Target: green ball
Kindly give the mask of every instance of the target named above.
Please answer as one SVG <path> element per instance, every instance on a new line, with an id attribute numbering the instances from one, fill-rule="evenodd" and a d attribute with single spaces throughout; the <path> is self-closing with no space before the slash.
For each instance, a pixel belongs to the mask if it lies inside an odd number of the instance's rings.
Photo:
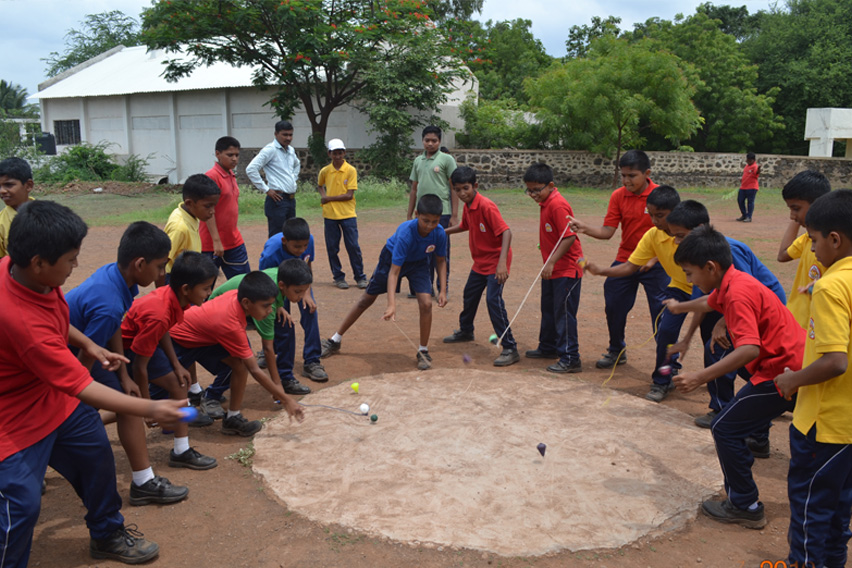
<path id="1" fill-rule="evenodd" d="M 492 334 L 489 338 L 489 340 L 492 344 L 496 344 L 497 343 L 498 337 L 496 334 Z"/>
<path id="2" fill-rule="evenodd" d="M 372 423 L 373 423 L 377 422 L 378 418 L 377 414 L 374 414 L 370 416 L 370 419 Z"/>

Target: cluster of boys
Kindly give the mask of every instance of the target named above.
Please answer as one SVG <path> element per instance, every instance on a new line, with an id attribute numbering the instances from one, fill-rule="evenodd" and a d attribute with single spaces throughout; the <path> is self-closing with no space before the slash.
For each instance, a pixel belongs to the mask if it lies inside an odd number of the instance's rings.
<path id="1" fill-rule="evenodd" d="M 315 244 L 306 220 L 294 217 L 299 161 L 292 147 L 293 126 L 285 120 L 276 124 L 275 137 L 246 167 L 250 181 L 265 194 L 269 233 L 257 271 L 251 271 L 245 244 L 237 227 L 239 190 L 234 173 L 240 155 L 240 142 L 228 136 L 216 141 L 214 168 L 185 180 L 182 201 L 163 230 L 143 221 L 130 224 L 119 243 L 117 262 L 103 266 L 65 297 L 60 288 L 75 267 L 87 226 L 70 208 L 29 197 L 33 176 L 27 163 L 14 157 L 0 162 L 0 196 L 6 204 L 0 215 L 0 481 L 0 567 L 27 565 L 48 464 L 67 479 L 86 505 L 91 556 L 138 564 L 156 557 L 160 548 L 123 520 L 113 455 L 102 423 L 114 419 L 132 471 L 130 504 L 173 503 L 186 499 L 189 490 L 153 473 L 146 446 L 145 421 L 158 424 L 175 437 L 168 465 L 207 471 L 218 464 L 189 445 L 189 426 L 207 426 L 220 418 L 223 433 L 251 437 L 263 426 L 240 415 L 249 373 L 294 419 L 304 420 L 303 408 L 290 396 L 311 392 L 295 378 L 294 302 L 305 334 L 302 376 L 319 383 L 329 379 L 319 360 L 340 352 L 344 334 L 382 293 L 388 294 L 384 320 L 394 320 L 401 278 L 405 277 L 419 308 L 421 336 L 415 363 L 421 371 L 432 367 L 428 346 L 433 296 L 442 308 L 447 302 L 449 235 L 467 231 L 473 264 L 464 289 L 459 328 L 442 340 L 447 343 L 474 341 L 474 318 L 484 291 L 491 323 L 503 349 L 494 366 L 509 366 L 521 360 L 501 294 L 510 272 L 512 234 L 495 203 L 479 193 L 475 170 L 460 166 L 440 148 L 441 130 L 431 126 L 423 131 L 424 153 L 414 161 L 408 217 L 386 241 L 370 280 L 364 274 L 355 213 L 356 171 L 347 161 L 342 140 L 328 142 L 330 162 L 319 175 L 326 245 L 335 287 L 348 288 L 338 254 L 342 235 L 360 297 L 332 336 L 321 341 L 311 286 Z M 713 432 L 727 499 L 704 501 L 701 510 L 715 520 L 759 529 L 767 523 L 751 469 L 755 457 L 768 457 L 771 420 L 790 410 L 790 566 L 845 566 L 852 500 L 852 370 L 847 366 L 852 349 L 852 190 L 831 191 L 825 176 L 810 170 L 796 175 L 782 190 L 792 220 L 782 239 L 778 261 L 800 260 L 789 302 L 778 280 L 747 247 L 712 228 L 706 207 L 695 200 L 682 201 L 674 188 L 651 181 L 648 155 L 633 149 L 618 161 L 624 185 L 612 194 L 602 226 L 579 220 L 555 185 L 550 166 L 533 163 L 523 176 L 527 194 L 540 206 L 541 326 L 537 348 L 525 352 L 526 358 L 555 360 L 546 370 L 555 373 L 581 372 L 576 321 L 583 272 L 603 276 L 609 346 L 595 367 L 609 369 L 625 363 L 625 324 L 640 285 L 645 288 L 657 349 L 648 400 L 660 402 L 675 388 L 687 393 L 706 383 L 711 410 L 694 421 Z M 622 242 L 610 267 L 584 260 L 579 235 L 609 240 L 620 226 Z M 751 220 L 759 168 L 751 154 L 743 178 L 740 222 Z M 705 345 L 703 370 L 684 371 L 680 362 L 698 329 Z M 246 334 L 247 323 L 261 335 L 262 351 L 256 358 Z M 215 377 L 205 390 L 196 380 L 196 363 Z M 193 421 L 182 422 L 188 404 L 199 409 Z M 139 286 L 158 285 L 157 289 L 135 300 Z M 680 333 L 687 312 L 695 313 L 685 334 Z M 213 289 L 220 268 L 228 281 Z M 748 382 L 735 394 L 736 375 Z"/>

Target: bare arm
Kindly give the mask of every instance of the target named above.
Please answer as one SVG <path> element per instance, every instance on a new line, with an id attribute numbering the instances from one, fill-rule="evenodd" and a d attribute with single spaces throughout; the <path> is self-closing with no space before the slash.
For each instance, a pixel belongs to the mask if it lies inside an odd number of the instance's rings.
<path id="1" fill-rule="evenodd" d="M 507 229 L 505 230 L 502 235 L 501 251 L 496 270 L 495 276 L 499 284 L 504 284 L 507 280 L 509 276 L 507 264 L 508 254 L 511 245 L 512 237 L 511 230 Z"/>
<path id="2" fill-rule="evenodd" d="M 775 384 L 788 401 L 798 389 L 803 386 L 819 384 L 841 375 L 846 372 L 848 364 L 848 355 L 844 352 L 833 352 L 825 354 L 800 371 L 792 371 L 788 369 L 774 379 Z"/>
<path id="3" fill-rule="evenodd" d="M 340 202 L 352 200 L 354 197 L 354 190 L 348 190 L 346 193 L 335 196 L 327 196 L 326 192 L 321 189 L 321 204 L 325 204 L 331 202 Z"/>
<path id="4" fill-rule="evenodd" d="M 224 254 L 224 250 L 218 230 L 215 215 L 205 222 L 206 226 L 211 236 L 213 243 L 214 255 L 221 258 Z"/>
<path id="5" fill-rule="evenodd" d="M 553 270 L 556 264 L 568 251 L 576 240 L 576 236 L 572 236 L 563 239 L 557 246 L 556 249 L 547 262 L 544 267 L 541 274 L 541 278 L 547 280 L 551 278 Z"/>
<path id="6" fill-rule="evenodd" d="M 576 233 L 584 234 L 600 240 L 607 240 L 613 237 L 617 227 L 602 226 L 598 227 L 594 227 L 579 220 L 573 217 L 570 217 L 570 228 Z"/>
<path id="7" fill-rule="evenodd" d="M 411 185 L 409 196 L 409 201 L 406 220 L 412 219 L 416 205 L 417 197 L 418 181 L 413 181 Z"/>
<path id="8" fill-rule="evenodd" d="M 455 226 L 458 222 L 459 199 L 457 194 L 450 188 L 451 213 L 450 224 Z M 448 180 L 448 184 L 451 182 Z"/>
<path id="9" fill-rule="evenodd" d="M 782 237 L 778 253 L 777 260 L 780 262 L 788 262 L 794 259 L 786 251 L 798 236 L 800 226 L 798 222 L 794 221 L 790 221 Z"/>
<path id="10" fill-rule="evenodd" d="M 388 299 L 386 311 L 382 316 L 382 320 L 388 320 L 395 321 L 395 293 L 397 284 L 401 270 L 401 266 L 394 265 L 392 264 L 388 275 L 387 284 L 387 293 Z"/>
<path id="11" fill-rule="evenodd" d="M 459 233 L 466 232 L 468 229 L 463 228 L 461 224 L 451 226 L 445 229 L 445 233 L 448 235 L 458 234 Z"/>
<path id="12" fill-rule="evenodd" d="M 612 267 L 601 267 L 596 264 L 589 262 L 585 263 L 585 271 L 595 275 L 610 277 L 619 277 L 628 276 L 640 270 L 642 266 L 633 264 L 629 262 L 625 262 Z"/>
<path id="13" fill-rule="evenodd" d="M 696 388 L 726 374 L 737 370 L 758 357 L 761 348 L 757 345 L 743 345 L 736 348 L 729 354 L 716 363 L 697 372 L 686 372 L 678 375 L 672 379 L 678 389 L 684 393 L 690 392 Z"/>
<path id="14" fill-rule="evenodd" d="M 290 416 L 295 418 L 300 422 L 304 420 L 304 410 L 294 399 L 285 393 L 280 382 L 274 383 L 266 373 L 257 365 L 257 360 L 253 357 L 241 360 L 248 371 L 257 382 L 277 399 L 281 401 L 284 407 Z M 270 368 L 276 364 L 274 358 L 268 361 L 266 365 Z"/>
<path id="15" fill-rule="evenodd" d="M 113 411 L 117 413 L 151 418 L 158 422 L 166 423 L 179 421 L 183 415 L 179 410 L 187 405 L 187 400 L 167 400 L 157 401 L 129 396 L 97 382 L 93 381 L 77 395 L 78 399 L 94 407 Z"/>
<path id="16" fill-rule="evenodd" d="M 438 306 L 442 308 L 446 306 L 447 302 L 447 266 L 446 257 L 436 257 L 436 266 L 438 278 L 437 280 L 439 287 L 439 292 L 437 300 Z"/>
<path id="17" fill-rule="evenodd" d="M 79 330 L 73 326 L 69 326 L 68 343 L 73 346 L 79 348 L 82 352 L 79 358 L 82 362 L 84 357 L 89 357 L 93 363 L 96 360 L 100 362 L 104 369 L 112 371 L 116 371 L 122 362 L 129 363 L 129 360 L 121 354 L 112 352 L 107 349 L 100 347 Z M 91 362 L 89 367 L 91 369 Z"/>

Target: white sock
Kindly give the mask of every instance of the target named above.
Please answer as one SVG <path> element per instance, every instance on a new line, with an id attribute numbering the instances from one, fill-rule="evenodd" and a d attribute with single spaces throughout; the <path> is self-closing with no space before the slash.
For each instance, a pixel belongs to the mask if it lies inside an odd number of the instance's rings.
<path id="1" fill-rule="evenodd" d="M 141 486 L 148 481 L 154 478 L 154 473 L 152 467 L 149 467 L 143 470 L 137 471 L 132 471 L 132 482 L 137 486 Z"/>
<path id="2" fill-rule="evenodd" d="M 331 340 L 337 343 L 340 343 L 342 339 L 342 337 L 339 333 L 335 333 L 331 338 Z"/>
<path id="3" fill-rule="evenodd" d="M 240 415 L 241 414 L 240 410 L 228 410 L 227 413 L 227 418 L 231 418 L 231 417 Z"/>
<path id="4" fill-rule="evenodd" d="M 176 455 L 182 454 L 190 448 L 188 435 L 183 437 L 174 437 L 174 451 Z"/>
<path id="5" fill-rule="evenodd" d="M 748 509 L 749 511 L 753 511 L 757 509 L 759 505 L 759 501 L 756 501 L 756 502 L 749 506 Z"/>
<path id="6" fill-rule="evenodd" d="M 189 392 L 194 394 L 201 393 L 202 391 L 201 385 L 197 383 L 193 383 L 189 388 Z"/>
<path id="7" fill-rule="evenodd" d="M 423 345 L 420 345 L 418 349 L 419 351 L 424 352 L 428 352 L 428 347 Z"/>

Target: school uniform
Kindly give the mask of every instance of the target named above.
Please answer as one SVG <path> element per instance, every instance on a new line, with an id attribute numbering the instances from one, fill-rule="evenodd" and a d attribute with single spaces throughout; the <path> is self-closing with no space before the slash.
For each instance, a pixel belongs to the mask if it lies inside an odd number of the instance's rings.
<path id="1" fill-rule="evenodd" d="M 756 432 L 768 432 L 770 422 L 794 406 L 778 392 L 773 379 L 787 368 L 797 370 L 801 368 L 804 348 L 804 333 L 784 305 L 776 295 L 752 276 L 731 267 L 726 272 L 719 287 L 708 296 L 708 305 L 723 314 L 735 348 L 747 345 L 757 346 L 760 350 L 757 358 L 746 364 L 745 368 L 751 376 L 747 384 L 739 390 L 730 403 L 722 409 L 712 423 L 711 429 L 724 478 L 725 489 L 732 504 L 739 509 L 745 510 L 758 501 L 759 494 L 751 470 L 754 459 L 744 440 Z"/>
<path id="2" fill-rule="evenodd" d="M 652 328 L 662 308 L 662 302 L 669 279 L 661 265 L 657 263 L 648 271 L 638 271 L 630 275 L 621 277 L 607 277 L 604 282 L 604 290 L 605 312 L 609 337 L 608 353 L 617 354 L 625 347 L 625 331 L 628 314 L 634 306 L 639 286 L 644 288 L 649 307 L 650 319 Z M 647 210 L 647 197 L 658 186 L 651 180 L 647 178 L 647 186 L 641 194 L 637 195 L 622 187 L 615 190 L 610 198 L 603 226 L 617 228 L 621 225 L 621 239 L 615 260 L 610 266 L 615 266 L 627 262 L 642 237 L 653 225 Z"/>
<path id="3" fill-rule="evenodd" d="M 309 263 L 313 263 L 315 256 L 314 236 L 310 234 L 308 248 L 298 257 L 290 254 L 282 244 L 283 232 L 274 235 L 266 241 L 258 264 L 261 270 L 274 269 L 274 273 L 268 273 L 273 281 L 277 283 L 277 269 L 280 263 L 286 260 L 297 258 Z M 300 324 L 304 332 L 303 359 L 304 364 L 318 363 L 322 349 L 318 321 L 318 309 L 312 312 L 301 302 L 297 302 L 300 315 Z M 295 344 L 282 343 L 280 347 L 287 348 L 283 352 L 275 348 L 280 361 L 279 370 L 282 380 L 287 380 L 284 375 L 291 376 L 294 363 L 295 353 L 291 357 L 287 355 L 291 349 L 295 349 Z M 282 338 L 289 337 L 288 341 L 295 341 L 292 330 L 276 322 L 275 327 L 275 337 Z M 284 297 L 282 306 L 290 313 L 290 302 Z M 314 299 L 313 287 L 310 288 L 311 299 Z M 281 359 L 282 352 L 286 357 Z"/>
<path id="4" fill-rule="evenodd" d="M 852 513 L 852 414 L 848 411 L 852 403 L 852 364 L 844 374 L 819 384 L 804 386 L 799 389 L 790 432 L 791 457 L 788 478 L 788 494 L 791 512 L 790 528 L 788 532 L 790 546 L 789 565 L 838 567 L 846 565 L 847 545 L 850 538 L 850 517 Z M 852 257 L 846 257 L 832 264 L 814 285 L 809 328 L 806 335 L 804 365 L 809 365 L 827 353 L 852 353 Z"/>
<path id="5" fill-rule="evenodd" d="M 166 267 L 167 274 L 170 274 L 173 265 L 175 260 L 180 253 L 186 250 L 190 250 L 196 252 L 202 252 L 202 246 L 200 234 L 199 220 L 180 205 L 173 210 L 170 215 L 164 228 L 164 232 L 169 236 L 171 243 L 171 248 L 169 254 L 169 260 Z"/>
<path id="6" fill-rule="evenodd" d="M 134 298 L 138 293 L 138 285 L 128 286 L 116 263 L 110 263 L 99 268 L 77 287 L 68 292 L 66 297 L 70 312 L 70 323 L 100 347 L 107 347 L 108 342 L 120 328 L 122 320 L 133 302 Z M 92 367 L 90 373 L 95 380 L 120 392 L 125 392 L 115 371 L 104 370 L 97 361 Z M 75 347 L 72 351 L 76 353 Z"/>
<path id="7" fill-rule="evenodd" d="M 448 250 L 448 238 L 443 228 L 439 225 L 425 237 L 420 235 L 418 229 L 418 219 L 412 219 L 399 225 L 396 231 L 388 239 L 380 254 L 379 259 L 365 292 L 371 295 L 379 295 L 387 292 L 387 282 L 391 266 L 400 266 L 400 271 L 396 292 L 399 293 L 399 285 L 403 277 L 407 278 L 413 292 L 431 294 L 432 286 L 429 270 L 429 255 L 445 258 Z"/>
<path id="8" fill-rule="evenodd" d="M 94 380 L 68 348 L 69 308 L 59 287 L 46 294 L 35 292 L 14 281 L 10 275 L 11 261 L 5 258 L 0 261 L 0 365 L 0 508 L 3 512 L 0 516 L 0 556 L 7 566 L 26 566 L 40 509 L 42 481 L 49 465 L 69 481 L 87 509 L 86 522 L 92 539 L 104 539 L 123 526 L 124 519 L 120 512 L 121 500 L 116 487 L 116 476 L 113 452 L 98 413 L 75 398 Z"/>
<path id="9" fill-rule="evenodd" d="M 199 230 L 202 246 L 202 252 L 211 257 L 214 262 L 225 274 L 226 279 L 232 278 L 238 274 L 246 274 L 251 271 L 244 240 L 238 228 L 239 206 L 239 198 L 240 192 L 234 172 L 224 168 L 217 162 L 206 174 L 210 178 L 216 183 L 220 190 L 220 197 L 215 207 L 215 220 L 219 237 L 223 248 L 223 254 L 221 258 L 213 255 L 214 249 L 213 240 L 206 223 L 200 223 Z"/>
<path id="10" fill-rule="evenodd" d="M 461 227 L 468 232 L 469 242 L 473 265 L 463 292 L 463 309 L 459 317 L 460 332 L 473 334 L 475 317 L 483 291 L 486 291 L 486 304 L 491 322 L 496 335 L 503 338 L 501 344 L 504 349 L 516 349 L 517 345 L 508 326 L 509 322 L 502 294 L 504 285 L 497 282 L 496 271 L 502 249 L 503 235 L 509 228 L 495 203 L 477 192 L 470 204 L 465 204 L 462 216 Z M 506 263 L 507 272 L 510 268 L 512 256 L 511 246 L 508 251 Z"/>
<path id="11" fill-rule="evenodd" d="M 570 248 L 556 263 L 550 279 L 541 281 L 541 320 L 538 350 L 543 353 L 554 353 L 558 355 L 560 362 L 567 366 L 573 366 L 580 362 L 576 317 L 580 298 L 582 271 L 578 263 L 583 256 L 582 248 L 578 236 L 568 227 L 569 217 L 573 217 L 573 209 L 555 187 L 545 200 L 540 203 L 540 229 L 539 234 L 541 258 L 545 262 L 561 241 L 572 236 L 576 237 Z"/>
<path id="12" fill-rule="evenodd" d="M 670 280 L 664 296 L 682 302 L 690 299 L 692 295 L 692 286 L 688 281 L 682 268 L 674 260 L 674 254 L 677 248 L 673 237 L 662 230 L 652 227 L 642 237 L 627 262 L 640 267 L 656 257 Z M 660 373 L 659 369 L 668 362 L 676 369 L 681 368 L 676 356 L 670 357 L 667 352 L 669 345 L 677 343 L 680 331 L 686 314 L 673 314 L 665 309 L 657 321 L 657 330 L 656 359 L 652 379 L 655 384 L 667 386 L 671 383 L 671 376 Z M 706 329 L 702 329 L 702 338 L 706 333 Z"/>
<path id="13" fill-rule="evenodd" d="M 799 292 L 799 288 L 808 288 L 813 281 L 817 280 L 825 273 L 826 269 L 817 259 L 811 248 L 812 241 L 806 232 L 793 241 L 787 249 L 787 253 L 791 258 L 799 260 L 787 306 L 794 315 L 802 329 L 809 330 L 809 324 L 811 298 L 808 292 Z"/>
<path id="14" fill-rule="evenodd" d="M 332 201 L 322 205 L 326 248 L 334 281 L 344 281 L 345 277 L 339 257 L 341 234 L 347 252 L 355 281 L 360 282 L 366 279 L 361 250 L 359 245 L 355 193 L 351 199 L 344 201 Z M 326 166 L 318 174 L 318 185 L 326 187 L 326 196 L 331 197 L 343 195 L 351 191 L 357 191 L 357 170 L 345 160 L 340 169 L 335 169 L 332 163 Z"/>

